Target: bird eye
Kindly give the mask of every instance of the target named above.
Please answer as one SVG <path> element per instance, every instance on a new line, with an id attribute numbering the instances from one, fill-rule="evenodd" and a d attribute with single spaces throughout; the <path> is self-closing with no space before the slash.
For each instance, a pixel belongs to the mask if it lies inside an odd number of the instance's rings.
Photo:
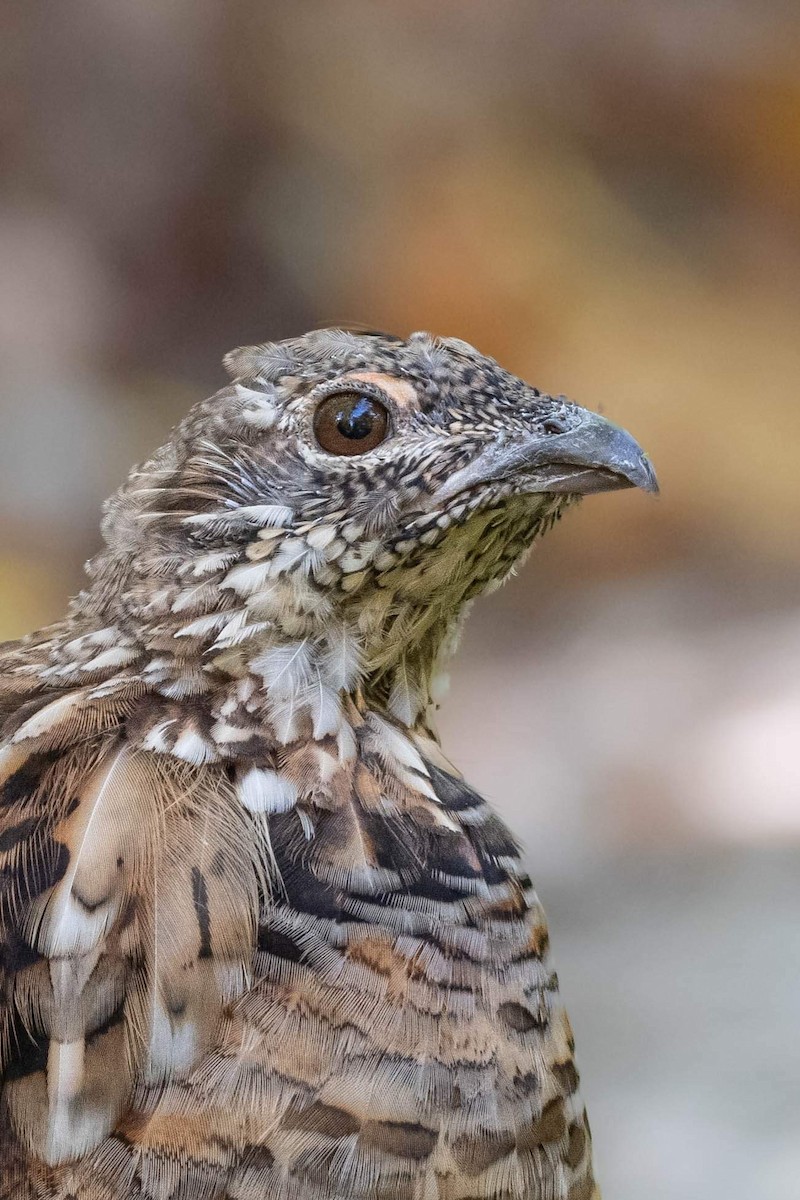
<path id="1" fill-rule="evenodd" d="M 344 456 L 350 456 L 362 454 L 376 447 L 386 438 L 389 427 L 389 418 L 387 410 L 379 401 L 368 395 L 354 391 L 343 391 L 329 396 L 320 404 L 315 413 L 313 425 L 315 435 L 321 447 L 329 453 Z"/>

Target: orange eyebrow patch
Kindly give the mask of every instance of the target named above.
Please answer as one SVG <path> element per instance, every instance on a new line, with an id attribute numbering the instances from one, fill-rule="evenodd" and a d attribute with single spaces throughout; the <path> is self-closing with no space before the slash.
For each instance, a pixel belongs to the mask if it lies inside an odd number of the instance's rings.
<path id="1" fill-rule="evenodd" d="M 389 395 L 400 408 L 408 408 L 417 407 L 419 402 L 416 392 L 412 385 L 406 381 L 387 374 L 373 372 L 353 371 L 341 376 L 342 381 L 350 383 L 361 381 L 378 387 Z"/>

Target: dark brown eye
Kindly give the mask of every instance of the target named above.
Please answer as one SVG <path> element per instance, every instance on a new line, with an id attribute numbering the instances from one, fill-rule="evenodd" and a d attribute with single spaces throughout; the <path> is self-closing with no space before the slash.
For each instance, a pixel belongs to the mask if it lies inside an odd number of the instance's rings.
<path id="1" fill-rule="evenodd" d="M 389 424 L 388 411 L 379 401 L 368 395 L 354 391 L 345 391 L 327 397 L 316 410 L 313 427 L 316 438 L 323 449 L 332 454 L 347 456 L 363 454 L 380 444 L 387 435 Z"/>

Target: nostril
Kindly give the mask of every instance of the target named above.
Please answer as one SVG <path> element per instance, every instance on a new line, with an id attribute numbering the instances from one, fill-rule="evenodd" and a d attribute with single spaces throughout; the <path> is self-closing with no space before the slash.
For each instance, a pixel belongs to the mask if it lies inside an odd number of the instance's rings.
<path id="1" fill-rule="evenodd" d="M 542 423 L 543 432 L 550 434 L 560 434 L 566 432 L 568 427 L 566 422 L 563 418 L 553 417 L 548 417 Z"/>

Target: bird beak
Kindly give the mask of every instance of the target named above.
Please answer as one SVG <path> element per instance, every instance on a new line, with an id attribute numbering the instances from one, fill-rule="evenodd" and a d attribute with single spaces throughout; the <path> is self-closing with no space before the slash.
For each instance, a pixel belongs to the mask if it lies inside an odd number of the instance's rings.
<path id="1" fill-rule="evenodd" d="M 431 499 L 436 506 L 462 492 L 486 484 L 517 479 L 520 493 L 586 494 L 636 487 L 657 495 L 659 490 L 655 473 L 647 456 L 630 434 L 597 414 L 575 407 L 572 411 L 569 428 L 560 433 L 502 434 L 486 446 L 473 461 L 450 477 Z"/>

